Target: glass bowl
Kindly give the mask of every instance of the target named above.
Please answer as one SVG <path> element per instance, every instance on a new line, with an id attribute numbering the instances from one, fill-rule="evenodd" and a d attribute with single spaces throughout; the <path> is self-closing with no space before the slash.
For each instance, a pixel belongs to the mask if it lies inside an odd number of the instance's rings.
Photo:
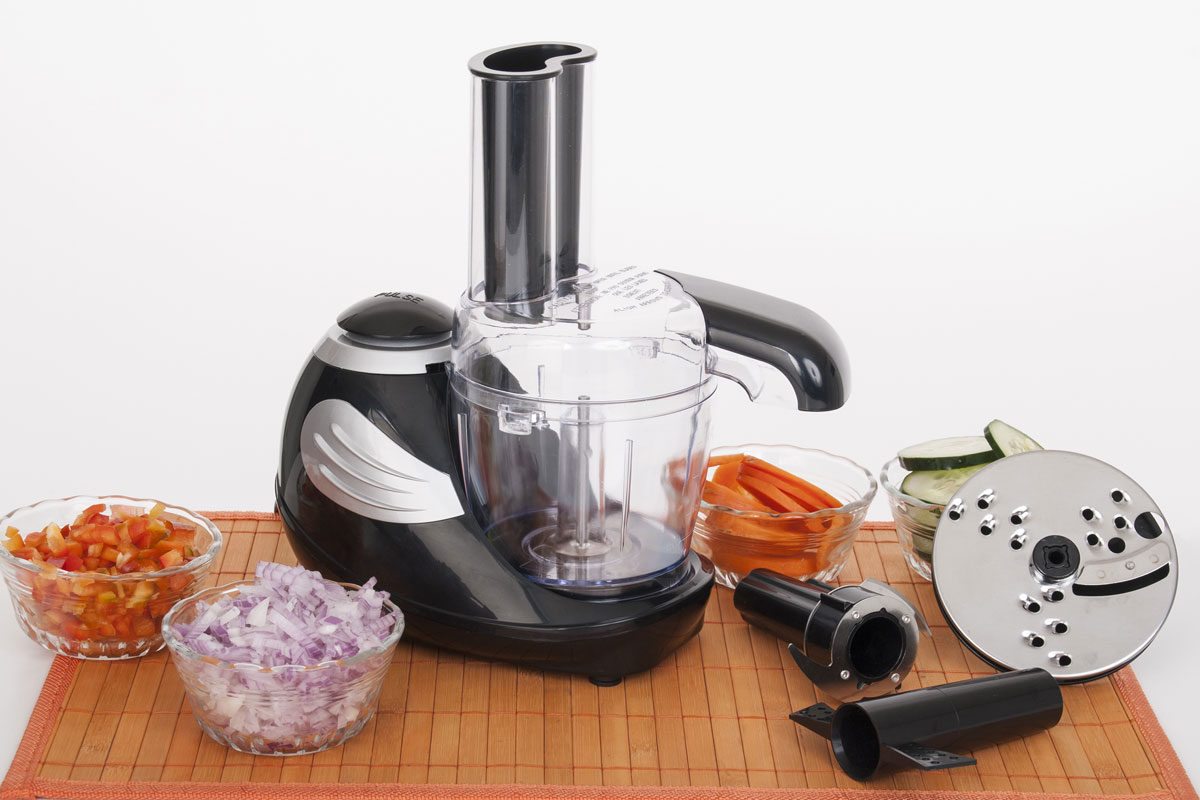
<path id="1" fill-rule="evenodd" d="M 945 505 L 925 502 L 902 492 L 899 487 L 909 471 L 901 466 L 896 457 L 885 464 L 880 473 L 879 482 L 886 492 L 904 557 L 911 569 L 927 580 L 932 580 L 932 566 L 934 536 Z"/>
<path id="2" fill-rule="evenodd" d="M 755 568 L 768 568 L 797 579 L 831 580 L 841 573 L 877 488 L 876 481 L 869 471 L 850 460 L 824 451 L 785 445 L 747 444 L 713 449 L 712 456 L 743 453 L 763 459 L 816 485 L 843 503 L 841 507 L 813 512 L 792 512 L 742 511 L 701 501 L 692 533 L 692 549 L 712 561 L 717 582 L 733 589 L 742 577 Z"/>
<path id="3" fill-rule="evenodd" d="M 198 616 L 200 602 L 211 603 L 224 594 L 235 596 L 255 581 L 247 580 L 208 589 L 173 607 L 164 621 L 164 637 L 188 697 L 196 721 L 208 735 L 223 745 L 251 754 L 278 756 L 311 754 L 341 744 L 360 732 L 375 712 L 382 684 L 405 624 L 402 616 L 393 602 L 385 599 L 381 613 L 395 612 L 398 620 L 391 633 L 380 645 L 349 658 L 312 665 L 284 665 L 265 667 L 250 663 L 236 663 L 198 654 L 181 641 L 173 626 L 178 622 L 191 622 Z M 349 591 L 361 588 L 355 584 L 342 583 Z"/>
<path id="4" fill-rule="evenodd" d="M 0 569 L 8 588 L 19 626 L 29 637 L 51 651 L 73 657 L 98 660 L 115 660 L 139 657 L 162 649 L 161 621 L 175 603 L 194 594 L 206 578 L 222 544 L 222 534 L 210 520 L 185 509 L 165 504 L 159 518 L 185 523 L 196 528 L 193 544 L 201 553 L 184 564 L 152 572 L 112 575 L 43 568 L 0 547 Z M 0 535 L 14 527 L 23 536 L 43 530 L 50 523 L 66 526 L 88 507 L 98 504 L 128 506 L 147 514 L 159 501 L 113 496 L 78 496 L 62 499 L 47 500 L 12 511 L 0 519 Z"/>

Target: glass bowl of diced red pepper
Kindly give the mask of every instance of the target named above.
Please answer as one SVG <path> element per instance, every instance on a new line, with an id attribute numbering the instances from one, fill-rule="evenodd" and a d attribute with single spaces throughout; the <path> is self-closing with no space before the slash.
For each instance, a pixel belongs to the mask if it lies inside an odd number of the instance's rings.
<path id="1" fill-rule="evenodd" d="M 48 500 L 16 510 L 0 518 L 0 566 L 20 626 L 33 640 L 54 652 L 74 657 L 106 660 L 134 658 L 162 649 L 161 620 L 176 603 L 199 592 L 222 545 L 222 534 L 211 521 L 190 511 L 154 500 L 113 497 L 78 496 L 59 500 Z"/>

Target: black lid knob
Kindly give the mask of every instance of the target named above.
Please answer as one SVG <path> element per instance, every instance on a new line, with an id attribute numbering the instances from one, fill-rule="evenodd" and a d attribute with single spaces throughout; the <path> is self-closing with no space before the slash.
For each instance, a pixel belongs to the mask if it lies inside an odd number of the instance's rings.
<path id="1" fill-rule="evenodd" d="M 437 300 L 416 293 L 400 292 L 384 292 L 359 302 L 346 309 L 337 320 L 339 326 L 353 336 L 392 341 L 450 336 L 454 314 L 449 307 Z"/>

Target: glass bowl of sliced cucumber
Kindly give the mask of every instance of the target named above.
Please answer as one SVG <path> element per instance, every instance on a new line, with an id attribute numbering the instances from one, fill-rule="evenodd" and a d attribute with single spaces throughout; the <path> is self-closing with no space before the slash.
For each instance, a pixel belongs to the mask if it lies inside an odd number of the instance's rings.
<path id="1" fill-rule="evenodd" d="M 905 560 L 912 569 L 927 580 L 932 580 L 932 561 L 935 534 L 945 505 L 971 476 L 996 460 L 1014 454 L 1043 448 L 1034 439 L 1000 420 L 993 420 L 985 428 L 982 436 L 958 436 L 930 441 L 904 448 L 881 469 L 879 481 L 886 492 Z"/>

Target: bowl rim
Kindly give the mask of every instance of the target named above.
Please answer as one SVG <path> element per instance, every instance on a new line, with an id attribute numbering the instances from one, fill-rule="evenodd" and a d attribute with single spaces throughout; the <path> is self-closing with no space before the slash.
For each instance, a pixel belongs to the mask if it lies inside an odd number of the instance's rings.
<path id="1" fill-rule="evenodd" d="M 160 502 L 164 507 L 164 512 L 177 512 L 204 527 L 212 537 L 212 542 L 206 550 L 189 561 L 176 566 L 151 572 L 112 575 L 83 571 L 68 571 L 55 567 L 56 577 L 114 582 L 137 582 L 156 579 L 199 570 L 212 564 L 223 545 L 223 533 L 209 518 L 183 507 L 148 498 L 135 498 L 123 495 L 74 495 L 63 498 L 50 498 L 14 509 L 0 518 L 0 533 L 6 530 L 14 516 L 47 504 L 80 501 L 104 502 L 108 506 L 113 505 L 113 500 L 118 505 L 142 505 L 152 507 Z M 46 569 L 27 559 L 15 557 L 6 548 L 0 547 L 0 560 L 6 563 L 35 574 L 42 574 Z"/>
<path id="2" fill-rule="evenodd" d="M 243 579 L 218 586 L 210 587 L 176 603 L 162 619 L 161 635 L 172 657 L 178 656 L 193 661 L 200 661 L 215 667 L 266 675 L 290 672 L 315 672 L 353 665 L 387 652 L 397 644 L 405 628 L 405 615 L 390 598 L 383 598 L 384 608 L 397 613 L 397 620 L 388 636 L 377 646 L 364 650 L 348 658 L 323 661 L 313 665 L 293 664 L 265 666 L 251 662 L 228 661 L 214 656 L 200 654 L 185 644 L 174 632 L 173 625 L 176 616 L 183 609 L 214 596 L 231 592 L 242 587 L 256 585 L 256 579 Z M 349 589 L 361 589 L 362 585 L 348 582 L 330 581 L 322 576 L 322 579 Z"/>
<path id="3" fill-rule="evenodd" d="M 862 497 L 838 507 L 808 512 L 777 512 L 753 510 L 741 510 L 718 504 L 709 503 L 700 498 L 700 508 L 711 509 L 749 519 L 782 519 L 786 520 L 819 519 L 830 516 L 849 514 L 853 515 L 869 507 L 878 490 L 878 482 L 871 471 L 847 457 L 817 448 L 809 448 L 786 444 L 769 444 L 758 442 L 710 448 L 709 457 L 717 450 L 730 450 L 735 452 L 749 448 L 782 448 L 804 453 L 812 453 L 842 462 L 863 474 L 868 479 L 868 487 Z"/>
<path id="4" fill-rule="evenodd" d="M 906 502 L 921 509 L 928 510 L 945 509 L 945 504 L 932 503 L 916 498 L 904 492 L 887 479 L 887 473 L 892 464 L 899 464 L 899 457 L 892 457 L 881 467 L 879 475 L 879 482 L 888 494 L 895 498 Z"/>

